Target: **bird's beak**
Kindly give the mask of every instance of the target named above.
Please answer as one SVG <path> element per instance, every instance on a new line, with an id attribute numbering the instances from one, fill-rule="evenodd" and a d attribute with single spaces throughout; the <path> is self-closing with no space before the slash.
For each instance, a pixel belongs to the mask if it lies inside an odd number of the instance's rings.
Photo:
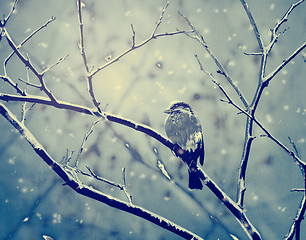
<path id="1" fill-rule="evenodd" d="M 166 109 L 164 112 L 164 113 L 169 114 L 171 113 L 171 110 L 170 109 Z"/>

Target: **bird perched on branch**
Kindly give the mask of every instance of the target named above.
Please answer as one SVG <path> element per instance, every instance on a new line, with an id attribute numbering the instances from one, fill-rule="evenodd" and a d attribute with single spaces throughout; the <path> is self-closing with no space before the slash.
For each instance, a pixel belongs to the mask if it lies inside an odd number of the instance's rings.
<path id="1" fill-rule="evenodd" d="M 174 143 L 178 145 L 174 153 L 179 157 L 185 162 L 188 167 L 189 179 L 189 189 L 202 189 L 203 187 L 202 183 L 198 174 L 198 168 L 197 163 L 199 158 L 202 166 L 204 162 L 204 146 L 202 130 L 200 122 L 193 112 L 190 106 L 183 102 L 173 102 L 168 110 L 163 111 L 169 115 L 166 120 L 165 127 L 165 131 L 169 139 Z"/>

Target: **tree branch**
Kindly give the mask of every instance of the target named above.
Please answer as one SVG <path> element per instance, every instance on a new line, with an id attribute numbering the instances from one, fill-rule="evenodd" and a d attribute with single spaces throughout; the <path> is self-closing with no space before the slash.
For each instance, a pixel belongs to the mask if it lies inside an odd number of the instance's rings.
<path id="1" fill-rule="evenodd" d="M 95 96 L 93 88 L 92 80 L 92 76 L 90 76 L 90 70 L 88 64 L 86 55 L 85 50 L 84 30 L 84 25 L 82 15 L 82 8 L 84 4 L 81 0 L 78 0 L 77 3 L 77 8 L 79 21 L 80 37 L 80 44 L 79 42 L 80 53 L 83 59 L 83 62 L 86 70 L 87 78 L 87 89 L 92 99 L 92 101 L 94 105 L 98 110 L 100 113 L 101 111 L 100 107 L 100 102 L 98 102 Z"/>
<path id="2" fill-rule="evenodd" d="M 264 44 L 260 34 L 257 26 L 251 13 L 248 5 L 244 0 L 240 0 L 240 1 L 244 8 L 245 12 L 246 12 L 253 29 L 254 33 L 258 43 L 260 49 L 262 52 L 264 48 Z"/>
<path id="3" fill-rule="evenodd" d="M 301 46 L 296 49 L 287 59 L 283 60 L 281 64 L 272 72 L 265 77 L 264 79 L 264 83 L 267 85 L 287 64 L 301 52 L 305 49 L 306 45 L 306 42 L 304 42 Z"/>
<path id="4" fill-rule="evenodd" d="M 50 99 L 51 100 L 56 103 L 57 101 L 53 94 L 51 92 L 47 87 L 45 84 L 44 79 L 44 75 L 43 73 L 39 73 L 37 69 L 33 66 L 29 59 L 25 58 L 20 52 L 15 44 L 12 40 L 9 34 L 5 28 L 4 27 L 4 32 L 9 45 L 14 51 L 20 60 L 24 63 L 26 67 L 28 67 L 39 80 L 41 85 L 41 90 L 45 92 Z"/>
<path id="5" fill-rule="evenodd" d="M 185 17 L 182 13 L 178 12 L 179 13 L 181 17 L 183 17 L 190 27 L 195 34 L 195 36 L 192 36 L 188 34 L 186 34 L 187 36 L 192 38 L 198 41 L 205 49 L 215 63 L 219 69 L 220 73 L 223 75 L 233 88 L 236 92 L 243 104 L 244 104 L 245 108 L 247 108 L 250 106 L 249 105 L 246 99 L 238 87 L 231 78 L 225 69 L 220 62 L 215 56 L 210 49 L 205 41 L 203 36 L 198 33 L 198 32 L 186 16 Z"/>
<path id="6" fill-rule="evenodd" d="M 11 10 L 6 18 L 5 17 L 3 21 L 0 21 L 0 27 L 5 27 L 5 26 L 8 21 L 10 17 L 14 11 L 18 2 L 18 0 L 15 0 L 11 9 Z"/>
<path id="7" fill-rule="evenodd" d="M 79 180 L 74 177 L 63 165 L 59 164 L 54 160 L 52 158 L 43 147 L 36 139 L 28 129 L 22 124 L 19 121 L 8 108 L 6 108 L 0 101 L 0 112 L 12 125 L 26 140 L 30 144 L 33 149 L 46 164 L 59 176 L 63 179 L 66 184 L 75 191 L 80 194 L 96 200 L 105 204 L 112 207 L 116 208 L 134 215 L 146 220 L 172 232 L 177 235 L 182 237 L 186 239 L 195 239 L 202 240 L 202 238 L 189 231 L 165 218 L 160 216 L 141 207 L 131 203 L 127 203 L 119 199 L 112 197 L 101 192 L 91 187 L 89 187 L 79 182 Z"/>
<path id="8" fill-rule="evenodd" d="M 99 117 L 103 117 L 106 120 L 113 122 L 129 127 L 133 129 L 144 133 L 154 138 L 160 142 L 171 150 L 174 150 L 175 146 L 170 140 L 162 136 L 162 135 L 151 128 L 145 125 L 137 123 L 131 120 L 126 119 L 110 113 L 104 112 L 101 113 L 93 108 L 90 108 L 62 101 L 58 101 L 55 103 L 51 100 L 45 97 L 28 95 L 26 96 L 19 96 L 7 94 L 0 94 L 0 99 L 6 101 L 11 101 L 28 102 L 47 105 L 52 106 L 56 108 L 69 110 L 82 113 Z"/>
<path id="9" fill-rule="evenodd" d="M 296 3 L 291 5 L 287 11 L 281 19 L 275 26 L 275 27 L 270 30 L 272 34 L 271 36 L 271 40 L 269 45 L 267 47 L 269 52 L 272 48 L 277 41 L 278 37 L 279 37 L 280 33 L 277 33 L 282 24 L 283 24 L 288 21 L 288 18 L 292 11 L 299 5 L 305 1 L 306 0 L 301 0 L 297 2 Z"/>

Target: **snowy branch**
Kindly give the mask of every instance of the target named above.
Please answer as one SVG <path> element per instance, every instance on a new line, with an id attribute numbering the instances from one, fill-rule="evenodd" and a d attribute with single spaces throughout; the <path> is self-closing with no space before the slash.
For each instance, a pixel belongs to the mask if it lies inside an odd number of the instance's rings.
<path id="1" fill-rule="evenodd" d="M 44 80 L 44 76 L 45 72 L 39 73 L 38 71 L 33 65 L 30 60 L 23 56 L 11 38 L 9 34 L 5 28 L 4 31 L 4 32 L 9 45 L 14 51 L 15 53 L 18 57 L 25 65 L 27 67 L 28 67 L 39 80 L 40 82 L 40 89 L 46 93 L 46 94 L 50 99 L 51 100 L 56 103 L 57 101 L 53 94 L 51 92 L 47 87 Z"/>
<path id="2" fill-rule="evenodd" d="M 249 105 L 241 92 L 234 83 L 234 82 L 225 71 L 206 43 L 203 36 L 198 33 L 192 23 L 182 13 L 178 12 L 186 21 L 194 33 L 194 35 L 186 34 L 187 36 L 196 40 L 202 45 L 219 68 L 218 73 L 224 75 L 242 101 L 246 110 L 243 109 L 234 102 L 226 91 L 214 77 L 211 73 L 204 69 L 197 55 L 195 55 L 202 71 L 206 73 L 222 92 L 227 99 L 222 102 L 226 102 L 238 109 L 239 113 L 243 113 L 247 116 L 247 120 L 245 134 L 245 138 L 241 161 L 239 168 L 239 175 L 237 193 L 237 203 L 242 209 L 244 204 L 244 197 L 246 189 L 245 185 L 246 173 L 252 143 L 255 137 L 253 134 L 253 123 L 256 123 L 267 136 L 280 147 L 288 153 L 298 164 L 301 168 L 305 169 L 306 163 L 301 160 L 298 155 L 292 151 L 270 133 L 255 117 L 255 112 L 264 89 L 268 86 L 269 81 L 279 72 L 295 57 L 305 48 L 305 43 L 295 51 L 285 60 L 284 60 L 280 66 L 266 77 L 265 74 L 268 56 L 274 43 L 276 42 L 277 38 L 275 34 L 279 28 L 288 18 L 288 16 L 296 6 L 297 6 L 304 1 L 301 1 L 291 6 L 284 16 L 272 31 L 274 34 L 268 47 L 265 48 L 261 35 L 250 10 L 247 4 L 244 0 L 240 0 L 242 4 L 251 24 L 261 52 L 248 54 L 246 55 L 261 55 L 260 71 L 257 89 L 255 93 L 251 104 Z M 303 207 L 300 208 L 300 212 L 304 214 Z"/>
<path id="3" fill-rule="evenodd" d="M 136 31 L 131 23 L 131 45 L 128 49 L 96 68 L 90 67 L 87 56 L 86 50 L 84 24 L 82 9 L 84 5 L 81 0 L 77 0 L 77 9 L 79 33 L 79 47 L 82 60 L 86 73 L 88 90 L 94 107 L 88 107 L 60 100 L 48 89 L 45 79 L 46 73 L 65 60 L 67 55 L 40 72 L 31 61 L 29 54 L 25 54 L 20 48 L 40 31 L 54 21 L 55 17 L 50 18 L 47 22 L 34 31 L 18 45 L 14 42 L 7 29 L 6 24 L 14 10 L 18 1 L 15 0 L 10 12 L 0 23 L 0 38 L 5 37 L 12 52 L 3 63 L 4 74 L 0 78 L 17 92 L 17 95 L 0 93 L 0 100 L 11 102 L 22 102 L 21 120 L 17 119 L 15 115 L 0 101 L 0 113 L 25 139 L 36 153 L 67 185 L 79 194 L 89 197 L 107 205 L 132 214 L 153 223 L 186 239 L 203 239 L 182 227 L 154 213 L 134 204 L 131 196 L 127 189 L 125 168 L 122 168 L 122 183 L 118 183 L 102 177 L 89 167 L 84 171 L 78 169 L 81 156 L 85 147 L 86 142 L 93 131 L 93 127 L 101 120 L 113 131 L 115 137 L 126 144 L 128 141 L 115 132 L 111 127 L 110 122 L 125 126 L 134 131 L 138 131 L 153 138 L 174 152 L 178 150 L 178 145 L 173 143 L 167 138 L 151 127 L 111 113 L 101 109 L 98 101 L 94 93 L 93 81 L 97 74 L 137 49 L 142 47 L 154 39 L 183 34 L 197 41 L 206 51 L 214 62 L 218 69 L 217 73 L 221 74 L 238 96 L 241 102 L 238 104 L 234 102 L 233 98 L 214 76 L 213 74 L 204 68 L 198 56 L 196 58 L 201 70 L 207 75 L 223 94 L 225 98 L 220 101 L 230 104 L 246 117 L 246 122 L 244 144 L 238 173 L 237 194 L 236 202 L 225 193 L 200 167 L 198 173 L 206 186 L 226 207 L 235 217 L 250 239 L 261 239 L 259 231 L 254 227 L 244 211 L 244 204 L 246 188 L 246 171 L 254 137 L 253 125 L 258 126 L 264 134 L 260 136 L 266 136 L 292 157 L 301 169 L 304 180 L 304 188 L 293 188 L 291 192 L 301 192 L 303 196 L 295 218 L 285 239 L 300 239 L 300 230 L 306 207 L 306 179 L 305 174 L 306 164 L 299 155 L 291 141 L 294 151 L 275 137 L 271 133 L 258 119 L 255 113 L 265 89 L 273 78 L 283 69 L 299 54 L 306 48 L 305 42 L 284 60 L 270 73 L 266 75 L 266 68 L 270 52 L 280 36 L 279 29 L 287 21 L 290 13 L 306 0 L 301 0 L 291 6 L 271 31 L 272 35 L 269 44 L 265 46 L 259 29 L 245 0 L 240 1 L 248 17 L 256 38 L 260 51 L 256 53 L 245 53 L 245 55 L 257 55 L 261 57 L 259 69 L 258 86 L 250 104 L 247 99 L 220 61 L 214 54 L 205 39 L 189 20 L 186 16 L 179 12 L 180 16 L 187 22 L 190 31 L 177 30 L 173 32 L 158 33 L 170 1 L 166 3 L 150 35 L 143 42 L 137 43 L 136 38 Z M 68 166 L 74 151 L 69 154 L 68 150 L 65 158 L 66 164 L 59 163 L 53 159 L 40 143 L 36 139 L 25 125 L 25 114 L 37 104 L 43 105 L 96 117 L 100 118 L 92 124 L 81 143 L 74 167 Z M 27 87 L 41 90 L 46 96 L 30 95 L 9 77 L 7 73 L 7 65 L 14 54 L 25 65 L 27 72 L 27 80 L 19 79 Z M 82 183 L 78 177 L 81 174 L 122 190 L 126 197 L 126 201 L 115 198 Z M 161 174 L 159 175 L 171 181 L 171 172 L 159 157 L 156 146 L 151 148 L 155 153 L 157 166 L 159 170 L 144 162 L 136 148 L 129 148 L 129 153 L 140 158 L 139 162 Z M 202 202 L 176 182 L 174 184 L 197 204 L 212 218 L 217 219 L 207 209 Z M 39 80 L 38 84 L 30 83 L 29 70 Z M 32 103 L 30 107 L 26 109 L 26 103 Z M 223 226 L 226 232 L 231 233 Z"/>
<path id="4" fill-rule="evenodd" d="M 11 111 L 0 102 L 0 112 L 3 117 L 7 119 L 12 125 L 25 139 L 29 143 L 33 149 L 54 172 L 63 179 L 66 185 L 67 185 L 75 191 L 80 194 L 96 200 L 110 206 L 132 214 L 139 217 L 149 221 L 182 237 L 186 239 L 195 239 L 202 240 L 202 238 L 174 223 L 169 220 L 147 210 L 134 204 L 125 202 L 119 199 L 112 197 L 101 192 L 91 187 L 89 187 L 79 182 L 79 180 L 75 178 L 75 174 L 71 174 L 74 170 L 73 168 L 68 170 L 65 165 L 58 164 L 48 153 L 32 134 L 14 115 Z"/>
<path id="5" fill-rule="evenodd" d="M 227 208 L 227 209 L 231 211 L 236 218 L 239 223 L 250 239 L 255 240 L 260 240 L 261 238 L 260 234 L 247 217 L 243 209 L 236 203 L 225 193 L 218 186 L 201 168 L 197 168 L 200 170 L 198 173 L 201 179 L 203 179 L 204 184 L 210 189 Z"/>
<path id="6" fill-rule="evenodd" d="M 272 34 L 270 43 L 269 44 L 267 47 L 269 50 L 267 51 L 271 51 L 272 48 L 277 41 L 277 40 L 280 35 L 280 33 L 278 33 L 279 28 L 286 22 L 288 21 L 288 18 L 289 16 L 295 8 L 299 6 L 299 5 L 305 1 L 306 0 L 301 0 L 297 2 L 296 3 L 291 5 L 290 7 L 281 19 L 275 26 L 275 27 L 270 30 Z"/>
<path id="7" fill-rule="evenodd" d="M 132 43 L 131 47 L 113 59 L 109 59 L 109 61 L 103 65 L 95 69 L 89 70 L 88 63 L 85 51 L 84 30 L 84 26 L 82 16 L 82 4 L 81 0 L 77 1 L 79 21 L 80 35 L 80 45 L 79 43 L 80 50 L 83 60 L 87 74 L 88 90 L 94 104 L 97 108 L 100 113 L 101 111 L 99 107 L 100 103 L 96 99 L 94 94 L 93 83 L 93 78 L 97 73 L 113 64 L 118 61 L 125 56 L 135 50 L 145 45 L 151 41 L 151 40 L 156 39 L 162 37 L 175 35 L 179 34 L 186 33 L 186 31 L 178 31 L 167 33 L 161 33 L 157 34 L 158 29 L 161 24 L 166 10 L 170 3 L 170 1 L 167 2 L 165 6 L 162 10 L 159 20 L 158 20 L 150 37 L 138 44 L 136 44 L 136 33 L 134 29 L 133 25 L 131 25 L 132 33 Z"/>
<path id="8" fill-rule="evenodd" d="M 162 33 L 157 33 L 157 31 L 160 25 L 161 24 L 166 10 L 169 5 L 170 1 L 168 1 L 165 6 L 162 10 L 160 17 L 156 24 L 152 33 L 149 38 L 138 44 L 135 43 L 135 38 L 136 34 L 134 30 L 134 27 L 132 27 L 132 39 L 133 39 L 131 47 L 125 51 L 109 61 L 103 65 L 92 71 L 88 76 L 92 77 L 96 74 L 102 70 L 118 61 L 123 57 L 133 51 L 145 45 L 154 39 L 158 39 L 157 38 L 169 36 L 181 34 L 190 33 L 191 32 L 185 31 L 178 31 Z"/>
<path id="9" fill-rule="evenodd" d="M 169 139 L 164 137 L 159 133 L 153 129 L 145 125 L 137 123 L 133 121 L 110 113 L 97 111 L 93 108 L 90 108 L 62 101 L 58 101 L 55 103 L 51 100 L 45 97 L 28 95 L 26 96 L 20 96 L 5 94 L 0 93 L 0 99 L 6 101 L 13 101 L 28 102 L 42 104 L 52 106 L 56 108 L 69 110 L 90 115 L 93 115 L 98 117 L 102 117 L 106 120 L 120 124 L 128 127 L 140 132 L 142 132 L 154 138 L 160 142 L 171 150 L 174 150 L 175 146 Z"/>
<path id="10" fill-rule="evenodd" d="M 198 32 L 193 25 L 186 16 L 179 12 L 180 16 L 183 17 L 188 24 L 192 31 L 195 35 L 190 35 L 190 34 L 186 32 L 185 34 L 189 37 L 194 39 L 198 41 L 205 49 L 215 63 L 219 70 L 220 74 L 222 74 L 230 84 L 236 92 L 242 102 L 247 109 L 249 105 L 246 99 L 238 87 L 234 82 L 230 76 L 220 62 L 212 52 L 208 45 L 205 41 L 203 36 L 200 34 Z"/>

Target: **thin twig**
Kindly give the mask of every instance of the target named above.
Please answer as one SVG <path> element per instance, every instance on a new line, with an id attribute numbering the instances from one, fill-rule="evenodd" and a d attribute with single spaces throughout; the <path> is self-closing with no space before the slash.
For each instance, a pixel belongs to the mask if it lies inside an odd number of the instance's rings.
<path id="1" fill-rule="evenodd" d="M 293 148 L 297 156 L 300 157 L 296 144 L 294 143 L 290 137 L 288 137 L 289 141 Z"/>
<path id="2" fill-rule="evenodd" d="M 123 189 L 122 189 L 125 194 L 127 198 L 129 203 L 131 204 L 133 203 L 132 200 L 132 196 L 127 192 L 126 183 L 126 169 L 124 168 L 122 168 L 122 172 L 123 184 Z"/>
<path id="3" fill-rule="evenodd" d="M 55 97 L 45 84 L 44 77 L 43 79 L 43 74 L 38 72 L 38 71 L 33 65 L 30 61 L 30 59 L 25 58 L 17 48 L 17 47 L 13 41 L 12 40 L 9 34 L 6 29 L 4 29 L 5 35 L 8 42 L 10 46 L 14 51 L 20 60 L 24 63 L 26 67 L 28 67 L 39 80 L 41 85 L 41 90 L 45 92 L 52 102 L 57 103 L 57 101 Z"/>
<path id="4" fill-rule="evenodd" d="M 40 89 L 41 87 L 41 85 L 34 84 L 20 78 L 18 78 L 18 80 L 24 83 L 29 86 Z"/>
<path id="5" fill-rule="evenodd" d="M 256 240 L 260 240 L 261 238 L 260 234 L 247 217 L 244 210 L 236 203 L 224 192 L 223 192 L 213 180 L 200 168 L 198 166 L 198 173 L 200 178 L 203 179 L 204 184 L 210 189 L 227 208 L 227 209 L 231 211 L 236 218 L 236 219 L 240 224 L 242 228 L 246 233 L 248 235 L 249 239 Z"/>
<path id="6" fill-rule="evenodd" d="M 253 120 L 258 126 L 266 135 L 268 137 L 272 140 L 279 146 L 284 150 L 296 161 L 301 165 L 306 167 L 306 163 L 301 160 L 296 154 L 289 149 L 281 142 L 272 135 L 253 115 L 244 110 L 235 103 L 230 97 L 225 90 L 221 85 L 214 77 L 213 75 L 204 69 L 201 63 L 197 57 L 201 70 L 203 71 L 210 76 L 210 77 L 215 85 L 216 84 L 218 87 L 222 92 L 227 99 L 227 101 L 222 101 L 228 103 L 235 107 L 235 108 L 239 110 L 239 112 L 244 114 L 249 118 Z"/>
<path id="7" fill-rule="evenodd" d="M 301 223 L 304 218 L 304 216 L 306 209 L 306 193 L 304 189 L 304 194 L 300 204 L 300 208 L 298 210 L 295 218 L 290 228 L 288 233 L 285 237 L 284 239 L 288 240 L 292 240 L 294 237 L 295 235 L 297 240 L 300 240 L 300 231 Z M 305 179 L 304 180 L 305 182 Z"/>
<path id="8" fill-rule="evenodd" d="M 289 191 L 293 192 L 305 192 L 305 189 L 303 188 L 294 188 Z"/>
<path id="9" fill-rule="evenodd" d="M 168 0 L 166 4 L 162 10 L 159 20 L 158 20 L 154 29 L 151 35 L 152 39 L 155 35 L 155 34 L 157 31 L 162 22 L 165 12 L 168 7 L 170 3 L 170 1 L 169 2 Z"/>
<path id="10" fill-rule="evenodd" d="M 92 81 L 92 76 L 90 76 L 90 74 L 91 70 L 90 70 L 88 65 L 87 58 L 85 50 L 84 30 L 84 25 L 82 15 L 82 10 L 83 4 L 81 0 L 78 0 L 77 3 L 77 8 L 79 21 L 80 37 L 80 41 L 79 45 L 80 51 L 86 71 L 87 77 L 87 89 L 92 99 L 92 101 L 94 105 L 98 110 L 100 113 L 101 111 L 100 107 L 100 102 L 98 102 L 95 96 Z"/>
<path id="11" fill-rule="evenodd" d="M 18 0 L 15 0 L 11 9 L 7 17 L 2 21 L 0 21 L 0 27 L 5 27 L 6 24 L 14 11 L 18 2 Z"/>
<path id="12" fill-rule="evenodd" d="M 46 27 L 47 27 L 47 25 L 55 20 L 56 18 L 52 16 L 47 22 L 35 30 L 27 37 L 17 46 L 15 47 L 18 49 L 22 46 L 36 34 L 42 29 Z M 10 59 L 14 54 L 15 53 L 14 51 L 5 59 L 4 64 L 4 65 L 8 65 L 7 64 Z"/>
<path id="13" fill-rule="evenodd" d="M 109 113 L 105 112 L 101 113 L 95 109 L 66 102 L 62 101 L 58 101 L 55 103 L 51 100 L 45 97 L 28 95 L 26 96 L 20 96 L 0 93 L 0 99 L 6 101 L 18 101 L 25 102 L 23 101 L 52 106 L 56 108 L 69 110 L 82 113 L 99 117 L 103 117 L 106 120 L 120 124 L 128 127 L 140 132 L 142 132 L 154 138 L 160 142 L 171 150 L 174 150 L 175 146 L 169 139 L 164 137 L 159 133 L 150 127 L 143 124 L 140 124 L 128 119 Z"/>
<path id="14" fill-rule="evenodd" d="M 264 44 L 260 34 L 258 28 L 250 11 L 249 8 L 248 4 L 243 0 L 240 0 L 241 4 L 242 4 L 251 24 L 256 38 L 261 51 L 265 50 L 264 49 Z"/>
<path id="15" fill-rule="evenodd" d="M 136 34 L 134 29 L 133 24 L 131 24 L 132 36 L 132 47 L 134 47 L 136 43 L 135 44 L 136 38 Z"/>
<path id="16" fill-rule="evenodd" d="M 95 125 L 103 119 L 101 116 L 99 119 L 92 123 L 91 127 L 90 128 L 86 134 L 85 135 L 83 139 L 78 153 L 76 159 L 75 163 L 75 167 L 78 168 L 79 164 L 80 157 L 85 147 L 85 144 L 89 137 L 93 132 L 93 129 Z"/>
<path id="17" fill-rule="evenodd" d="M 271 39 L 270 43 L 267 47 L 269 50 L 269 52 L 277 41 L 278 37 L 279 37 L 280 33 L 277 33 L 279 29 L 282 25 L 283 24 L 288 21 L 288 18 L 292 11 L 299 5 L 305 1 L 306 0 L 301 0 L 293 4 L 292 4 L 284 15 L 279 22 L 277 22 L 274 28 L 270 29 L 271 33 Z"/>
<path id="18" fill-rule="evenodd" d="M 15 89 L 17 93 L 23 96 L 26 96 L 26 92 L 20 88 L 19 88 L 18 84 L 13 81 L 9 76 L 5 75 L 0 75 L 0 78 L 4 80 L 3 81 L 8 83 L 10 85 Z"/>
<path id="19" fill-rule="evenodd" d="M 187 36 L 195 39 L 202 45 L 218 67 L 219 71 L 226 79 L 230 84 L 236 92 L 243 104 L 244 104 L 245 108 L 247 108 L 250 106 L 249 105 L 246 99 L 238 87 L 234 82 L 230 76 L 220 62 L 212 52 L 209 47 L 205 41 L 203 36 L 198 33 L 198 32 L 186 16 L 185 16 L 180 12 L 178 12 L 182 18 L 184 18 L 192 30 L 195 34 L 195 36 L 194 36 L 187 34 L 186 33 Z"/>
<path id="20" fill-rule="evenodd" d="M 267 84 L 284 68 L 287 64 L 301 52 L 306 48 L 306 42 L 304 42 L 301 46 L 296 49 L 287 59 L 283 60 L 281 64 L 273 71 L 264 78 L 264 83 Z"/>
<path id="21" fill-rule="evenodd" d="M 263 54 L 261 52 L 257 53 L 257 52 L 252 53 L 244 52 L 245 55 L 250 56 L 259 56 Z"/>
<path id="22" fill-rule="evenodd" d="M 123 186 L 120 184 L 99 176 L 92 171 L 90 167 L 86 166 L 86 167 L 90 173 L 90 174 L 87 173 L 83 171 L 79 170 L 78 171 L 82 174 L 86 176 L 92 177 L 98 180 L 99 181 L 101 181 L 108 184 L 112 186 L 121 189 L 119 190 L 123 190 Z"/>
<path id="23" fill-rule="evenodd" d="M 166 33 L 160 33 L 158 34 L 156 33 L 163 20 L 164 14 L 169 4 L 169 1 L 168 1 L 165 6 L 162 10 L 160 17 L 155 26 L 154 29 L 149 38 L 138 44 L 135 43 L 134 45 L 132 42 L 132 46 L 124 52 L 120 54 L 116 57 L 106 63 L 107 64 L 102 65 L 91 72 L 89 76 L 93 76 L 102 70 L 109 66 L 118 61 L 123 57 L 129 53 L 143 46 L 153 40 L 161 37 L 170 36 L 179 34 L 186 33 L 186 31 L 178 31 Z M 135 36 L 133 24 L 132 27 L 132 38 L 133 40 Z"/>
<path id="24" fill-rule="evenodd" d="M 45 74 L 52 69 L 54 67 L 62 62 L 66 60 L 66 59 L 69 55 L 67 53 L 67 55 L 61 58 L 56 62 L 45 69 L 42 73 L 43 76 Z"/>
<path id="25" fill-rule="evenodd" d="M 85 50 L 84 32 L 84 25 L 82 16 L 82 12 L 83 2 L 82 4 L 81 0 L 78 0 L 77 3 L 77 7 L 79 20 L 80 36 L 80 42 L 79 44 L 80 52 L 82 56 L 84 63 L 85 69 L 86 67 L 86 72 L 89 73 L 89 69 L 86 55 Z"/>

